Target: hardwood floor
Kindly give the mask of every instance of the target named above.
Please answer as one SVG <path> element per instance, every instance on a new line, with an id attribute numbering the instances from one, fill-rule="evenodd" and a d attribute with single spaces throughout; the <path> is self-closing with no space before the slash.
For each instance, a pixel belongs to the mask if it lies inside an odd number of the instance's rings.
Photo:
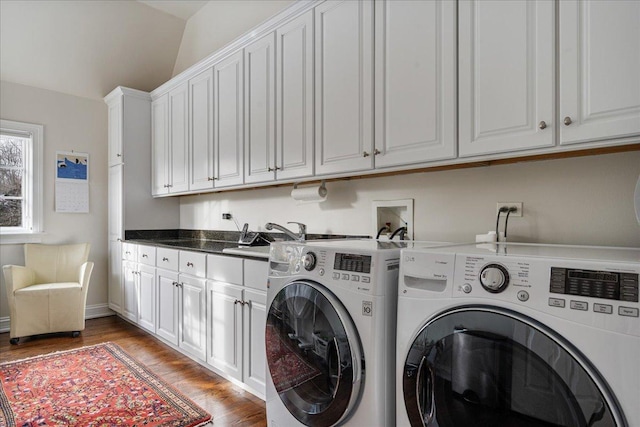
<path id="1" fill-rule="evenodd" d="M 18 345 L 10 345 L 8 332 L 0 334 L 0 362 L 15 360 L 52 352 L 66 350 L 109 341 L 116 343 L 129 354 L 141 362 L 166 381 L 174 386 L 213 416 L 213 426 L 266 426 L 266 415 L 264 402 L 186 357 L 140 329 L 115 316 L 86 320 L 86 328 L 78 338 L 72 338 L 70 334 L 56 334 L 22 338 Z"/>

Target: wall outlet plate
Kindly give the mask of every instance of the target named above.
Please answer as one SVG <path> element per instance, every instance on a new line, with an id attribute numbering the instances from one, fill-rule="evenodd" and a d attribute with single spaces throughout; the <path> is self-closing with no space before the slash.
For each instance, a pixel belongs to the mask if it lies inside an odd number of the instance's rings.
<path id="1" fill-rule="evenodd" d="M 498 214 L 501 207 L 505 207 L 510 208 L 515 207 L 516 211 L 510 213 L 510 217 L 522 217 L 523 215 L 523 203 L 521 202 L 497 202 L 496 211 L 496 215 Z M 506 215 L 506 212 L 501 215 Z"/>

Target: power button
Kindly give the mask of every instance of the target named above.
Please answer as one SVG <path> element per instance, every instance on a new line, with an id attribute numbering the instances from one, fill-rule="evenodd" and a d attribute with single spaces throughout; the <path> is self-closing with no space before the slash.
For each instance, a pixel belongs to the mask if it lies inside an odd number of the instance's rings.
<path id="1" fill-rule="evenodd" d="M 472 286 L 470 284 L 466 283 L 461 287 L 461 289 L 462 291 L 467 294 L 471 292 L 472 290 Z"/>

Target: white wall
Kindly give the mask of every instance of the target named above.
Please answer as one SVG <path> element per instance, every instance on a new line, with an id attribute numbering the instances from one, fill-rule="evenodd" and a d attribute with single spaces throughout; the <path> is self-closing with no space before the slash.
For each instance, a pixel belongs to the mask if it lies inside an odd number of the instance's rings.
<path id="1" fill-rule="evenodd" d="M 174 76 L 178 74 L 215 51 L 221 48 L 252 28 L 278 13 L 293 2 L 293 0 L 245 0 L 241 1 L 233 0 L 215 0 L 208 3 L 187 21 L 182 40 L 173 71 Z"/>
<path id="2" fill-rule="evenodd" d="M 221 212 L 231 212 L 240 224 L 248 222 L 253 230 L 264 230 L 264 224 L 270 221 L 285 225 L 288 220 L 307 223 L 309 233 L 374 234 L 371 201 L 411 198 L 415 199 L 415 240 L 473 241 L 475 235 L 495 228 L 496 202 L 524 202 L 524 216 L 509 218 L 509 241 L 640 247 L 640 227 L 636 220 L 633 204 L 634 189 L 640 173 L 640 152 L 634 152 L 456 170 L 331 182 L 327 184 L 329 194 L 327 202 L 319 204 L 299 204 L 290 198 L 291 186 L 183 197 L 181 201 L 181 229 L 235 229 L 233 222 L 221 219 Z"/>
<path id="3" fill-rule="evenodd" d="M 44 125 L 43 154 L 44 171 L 43 180 L 44 193 L 43 207 L 44 233 L 41 243 L 50 244 L 91 242 L 90 260 L 95 263 L 87 299 L 88 308 L 107 304 L 107 156 L 107 108 L 104 102 L 2 81 L 0 85 L 0 116 L 4 119 Z M 85 214 L 55 213 L 54 205 L 55 152 L 59 151 L 89 152 L 90 169 L 89 184 L 90 212 Z M 23 246 L 1 244 L 0 249 L 0 265 L 13 264 L 24 265 Z M 9 316 L 3 277 L 0 284 L 0 319 Z"/>

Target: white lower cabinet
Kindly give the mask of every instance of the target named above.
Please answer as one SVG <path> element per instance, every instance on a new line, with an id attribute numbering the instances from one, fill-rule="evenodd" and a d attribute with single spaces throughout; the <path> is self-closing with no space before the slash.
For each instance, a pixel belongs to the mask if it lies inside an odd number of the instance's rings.
<path id="1" fill-rule="evenodd" d="M 156 327 L 155 304 L 156 282 L 156 268 L 147 265 L 139 264 L 137 274 L 139 298 L 138 311 L 138 324 L 142 327 L 151 332 L 155 333 Z"/>
<path id="2" fill-rule="evenodd" d="M 170 343 L 178 346 L 179 322 L 179 307 L 178 303 L 179 295 L 179 291 L 178 284 L 179 276 L 177 272 L 163 269 L 157 269 L 157 301 L 156 334 Z"/>
<path id="3" fill-rule="evenodd" d="M 156 277 L 155 258 L 155 248 L 147 246 L 141 246 L 125 243 L 123 247 L 122 276 L 122 285 L 121 289 L 122 301 L 121 313 L 125 318 L 151 332 L 155 333 L 156 318 L 155 314 L 156 288 Z M 140 257 L 140 262 L 132 261 Z"/>
<path id="4" fill-rule="evenodd" d="M 243 320 L 243 382 L 253 389 L 260 392 L 264 395 L 265 391 L 266 359 L 265 338 L 266 316 L 266 292 L 244 289 Z"/>
<path id="5" fill-rule="evenodd" d="M 179 347 L 188 353 L 202 360 L 206 360 L 206 325 L 205 318 L 206 314 L 205 293 L 205 280 L 191 276 L 181 274 L 179 277 L 179 335 Z"/>
<path id="6" fill-rule="evenodd" d="M 122 276 L 123 284 L 123 298 L 122 315 L 129 320 L 137 324 L 138 316 L 138 292 L 137 269 L 137 263 L 130 261 L 124 261 L 122 266 L 123 270 Z"/>
<path id="7" fill-rule="evenodd" d="M 207 289 L 208 305 L 207 310 L 209 343 L 208 344 L 207 361 L 210 365 L 242 382 L 242 327 L 243 293 L 242 287 L 219 282 L 207 281 Z"/>

